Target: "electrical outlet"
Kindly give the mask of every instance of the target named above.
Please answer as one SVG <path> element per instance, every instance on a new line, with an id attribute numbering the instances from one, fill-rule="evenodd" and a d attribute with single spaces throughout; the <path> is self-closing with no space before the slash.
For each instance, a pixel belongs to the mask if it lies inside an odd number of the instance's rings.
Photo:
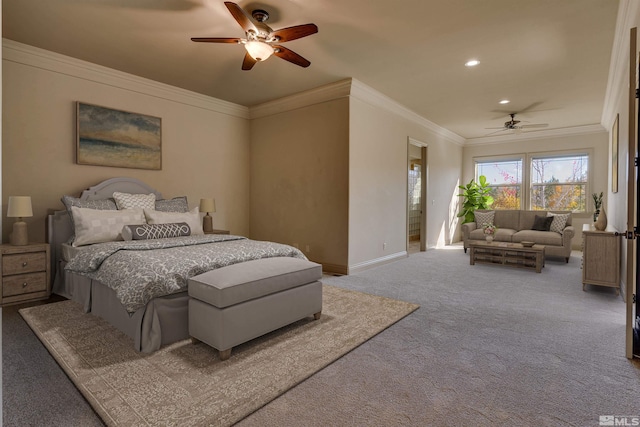
<path id="1" fill-rule="evenodd" d="M 309 253 L 311 252 L 311 248 L 310 245 L 306 245 L 306 252 Z"/>
<path id="2" fill-rule="evenodd" d="M 387 243 L 385 241 L 383 244 L 383 251 L 386 250 Z"/>

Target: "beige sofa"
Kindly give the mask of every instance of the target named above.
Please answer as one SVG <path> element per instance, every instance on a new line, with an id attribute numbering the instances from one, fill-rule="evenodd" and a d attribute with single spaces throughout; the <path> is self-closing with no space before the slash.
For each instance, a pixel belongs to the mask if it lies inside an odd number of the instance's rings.
<path id="1" fill-rule="evenodd" d="M 493 240 L 497 242 L 512 242 L 519 243 L 523 241 L 531 241 L 545 246 L 545 257 L 551 256 L 564 257 L 567 263 L 571 253 L 571 241 L 575 234 L 571 221 L 571 214 L 567 220 L 566 225 L 561 233 L 554 231 L 544 231 L 532 230 L 536 216 L 547 216 L 547 211 L 515 210 L 495 210 L 493 223 L 498 228 Z M 485 235 L 481 224 L 472 223 L 462 224 L 462 229 L 464 248 L 466 253 L 470 241 L 479 240 L 485 240 Z M 550 211 L 554 213 L 565 214 L 571 212 L 565 211 Z M 486 210 L 480 210 L 477 212 L 491 212 Z"/>

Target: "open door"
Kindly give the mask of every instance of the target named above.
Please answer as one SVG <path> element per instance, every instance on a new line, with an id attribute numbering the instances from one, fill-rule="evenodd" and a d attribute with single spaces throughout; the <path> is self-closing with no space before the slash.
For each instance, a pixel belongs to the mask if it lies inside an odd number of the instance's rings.
<path id="1" fill-rule="evenodd" d="M 638 168 L 638 144 L 640 140 L 638 133 L 638 117 L 639 111 L 636 100 L 638 96 L 637 85 L 637 29 L 632 27 L 630 39 L 629 74 L 629 129 L 628 138 L 629 142 L 628 157 L 627 198 L 627 251 L 626 288 L 624 292 L 626 303 L 626 349 L 625 353 L 627 358 L 640 357 L 640 321 L 636 291 L 639 287 L 639 278 L 637 272 L 637 267 L 640 263 L 640 214 L 640 186 Z"/>

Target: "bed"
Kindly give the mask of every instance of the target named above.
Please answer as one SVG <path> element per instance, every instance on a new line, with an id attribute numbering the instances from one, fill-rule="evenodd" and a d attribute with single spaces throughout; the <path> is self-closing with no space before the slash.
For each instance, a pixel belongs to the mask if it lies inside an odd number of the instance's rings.
<path id="1" fill-rule="evenodd" d="M 242 236 L 193 234 L 185 236 L 179 235 L 163 239 L 110 241 L 75 246 L 69 242 L 83 238 L 79 234 L 74 237 L 79 226 L 76 207 L 70 209 L 57 211 L 48 216 L 47 228 L 48 241 L 51 245 L 53 292 L 81 304 L 85 312 L 101 317 L 130 337 L 138 351 L 152 352 L 163 346 L 189 337 L 187 280 L 191 277 L 213 269 L 237 263 L 268 257 L 290 257 L 306 259 L 302 252 L 290 246 L 269 242 L 253 241 Z M 111 201 L 114 194 L 153 195 L 155 200 L 163 200 L 160 193 L 143 182 L 132 178 L 112 178 L 85 190 L 76 200 L 79 204 L 100 205 Z M 92 214 L 115 215 L 114 211 L 91 212 L 95 209 L 88 209 Z M 137 264 L 127 265 L 134 260 Z"/>

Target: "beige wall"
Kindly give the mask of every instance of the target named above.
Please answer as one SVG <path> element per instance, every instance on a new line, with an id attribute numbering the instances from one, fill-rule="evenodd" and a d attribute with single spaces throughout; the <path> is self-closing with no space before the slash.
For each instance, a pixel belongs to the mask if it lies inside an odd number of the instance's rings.
<path id="1" fill-rule="evenodd" d="M 462 182 L 466 183 L 474 178 L 475 170 L 474 158 L 486 156 L 498 156 L 512 154 L 559 153 L 569 150 L 586 150 L 593 155 L 590 165 L 590 174 L 591 184 L 588 202 L 589 212 L 582 214 L 573 214 L 573 224 L 576 230 L 576 235 L 571 244 L 576 249 L 581 248 L 581 232 L 583 224 L 592 222 L 593 202 L 590 195 L 595 192 L 607 194 L 609 167 L 609 155 L 608 134 L 604 130 L 600 132 L 560 137 L 553 137 L 542 139 L 520 140 L 497 144 L 475 145 L 467 145 L 463 151 L 463 171 Z M 606 195 L 603 205 L 607 205 Z"/>
<path id="2" fill-rule="evenodd" d="M 89 64 L 95 71 L 87 71 L 77 67 L 54 65 L 48 70 L 49 62 L 36 58 L 37 66 L 3 58 L 3 79 L 2 210 L 5 214 L 9 195 L 31 195 L 35 217 L 26 219 L 31 241 L 45 241 L 45 217 L 47 209 L 63 209 L 60 199 L 63 194 L 77 195 L 84 189 L 111 177 L 126 176 L 138 178 L 160 191 L 166 198 L 187 195 L 191 207 L 198 206 L 200 197 L 215 197 L 217 210 L 214 216 L 214 227 L 228 229 L 233 233 L 245 234 L 249 233 L 249 132 L 248 119 L 206 109 L 207 100 L 200 97 L 191 106 L 175 88 L 167 90 L 155 83 L 113 72 Z M 162 170 L 155 171 L 79 165 L 75 164 L 75 101 L 80 101 L 155 116 L 162 118 Z M 7 243 L 13 219 L 3 221 L 2 240 Z M 72 74 L 80 69 L 81 77 Z M 64 72 L 69 67 L 73 72 Z"/>
<path id="3" fill-rule="evenodd" d="M 350 158 L 349 243 L 349 267 L 355 269 L 372 261 L 383 259 L 407 251 L 408 151 L 409 137 L 427 145 L 428 180 L 427 185 L 427 246 L 431 248 L 450 244 L 455 240 L 456 219 L 452 212 L 455 207 L 455 196 L 461 170 L 462 147 L 451 142 L 416 122 L 388 110 L 363 101 L 351 96 L 350 125 Z"/>
<path id="4" fill-rule="evenodd" d="M 347 242 L 349 182 L 348 171 L 349 154 L 348 149 L 349 110 L 348 97 L 337 99 L 251 120 L 251 237 L 260 240 L 270 240 L 297 246 L 312 260 L 323 264 L 328 271 L 343 272 L 348 262 Z"/>

